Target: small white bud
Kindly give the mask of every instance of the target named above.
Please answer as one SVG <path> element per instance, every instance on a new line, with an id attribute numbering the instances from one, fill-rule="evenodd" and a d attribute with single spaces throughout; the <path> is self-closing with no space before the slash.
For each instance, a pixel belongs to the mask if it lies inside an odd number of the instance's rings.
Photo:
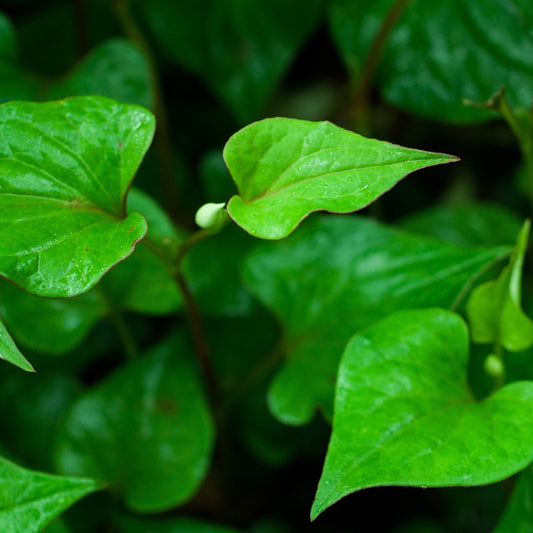
<path id="1" fill-rule="evenodd" d="M 228 219 L 228 215 L 225 208 L 225 203 L 206 203 L 197 210 L 195 217 L 195 221 L 198 226 L 204 229 L 208 229 L 214 231 L 220 231 L 226 223 Z"/>
<path id="2" fill-rule="evenodd" d="M 499 357 L 494 354 L 489 354 L 486 358 L 484 362 L 484 368 L 487 374 L 494 378 L 500 378 L 504 373 L 504 366 L 502 361 L 500 357 Z"/>

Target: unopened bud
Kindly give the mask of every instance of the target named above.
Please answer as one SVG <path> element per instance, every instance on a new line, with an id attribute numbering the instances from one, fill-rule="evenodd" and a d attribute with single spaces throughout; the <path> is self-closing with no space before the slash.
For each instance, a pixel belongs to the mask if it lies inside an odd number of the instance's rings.
<path id="1" fill-rule="evenodd" d="M 489 354 L 486 358 L 484 362 L 484 368 L 487 374 L 494 378 L 500 378 L 504 373 L 504 366 L 501 358 L 493 354 Z"/>
<path id="2" fill-rule="evenodd" d="M 206 203 L 197 210 L 195 217 L 195 222 L 199 227 L 217 232 L 221 230 L 228 220 L 228 215 L 225 208 L 225 203 Z"/>

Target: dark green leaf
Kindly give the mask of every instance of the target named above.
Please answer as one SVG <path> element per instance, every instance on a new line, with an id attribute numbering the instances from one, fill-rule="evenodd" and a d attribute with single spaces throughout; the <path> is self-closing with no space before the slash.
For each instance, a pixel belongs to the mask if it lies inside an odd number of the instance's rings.
<path id="1" fill-rule="evenodd" d="M 182 517 L 177 518 L 157 519 L 145 519 L 128 516 L 124 516 L 119 519 L 119 525 L 121 533 L 222 533 L 239 533 L 238 530 L 220 525 Z"/>
<path id="2" fill-rule="evenodd" d="M 0 273 L 27 291 L 42 296 L 73 296 L 87 291 L 115 264 L 130 255 L 136 243 L 146 234 L 146 222 L 138 212 L 125 216 L 125 196 L 135 173 L 152 139 L 154 128 L 153 116 L 142 108 L 123 104 L 101 97 L 79 97 L 61 101 L 41 104 L 15 102 L 0 106 L 0 125 L 2 133 L 0 140 L 0 220 L 3 231 L 0 243 Z"/>
<path id="3" fill-rule="evenodd" d="M 75 502 L 90 493 L 100 489 L 101 485 L 90 479 L 54 476 L 24 469 L 0 457 L 0 530 L 4 533 L 37 533 L 50 521 Z"/>
<path id="4" fill-rule="evenodd" d="M 207 470 L 214 438 L 213 425 L 190 349 L 181 337 L 175 335 L 138 361 L 120 369 L 78 400 L 66 416 L 58 438 L 57 463 L 60 471 L 71 474 L 86 475 L 104 480 L 123 497 L 128 507 L 140 512 L 156 512 L 168 509 L 187 501 L 197 489 Z"/>
<path id="5" fill-rule="evenodd" d="M 533 345 L 533 321 L 521 310 L 521 286 L 522 270 L 525 254 L 527 249 L 530 223 L 526 221 L 519 235 L 517 243 L 509 264 L 502 272 L 498 279 L 483 284 L 473 291 L 467 304 L 467 313 L 471 329 L 472 340 L 477 343 L 492 343 L 512 351 L 522 351 Z"/>
<path id="6" fill-rule="evenodd" d="M 487 111 L 465 106 L 462 99 L 484 102 L 504 84 L 512 107 L 530 107 L 533 102 L 533 41 L 530 36 L 533 29 L 533 4 L 528 0 L 500 0 L 496 2 L 442 2 L 438 0 L 414 0 L 409 2 L 400 20 L 392 31 L 384 49 L 377 80 L 385 98 L 391 103 L 425 116 L 452 122 L 469 122 L 493 116 Z M 330 21 L 332 33 L 343 58 L 352 71 L 357 76 L 384 19 L 396 0 L 381 0 L 373 2 L 355 2 L 351 0 L 333 0 L 330 9 Z"/>
<path id="7" fill-rule="evenodd" d="M 160 44 L 170 58 L 202 77 L 212 89 L 243 123 L 256 119 L 261 112 L 265 102 L 292 61 L 301 46 L 317 24 L 321 8 L 321 0 L 290 0 L 264 0 L 260 2 L 240 0 L 229 3 L 215 0 L 205 0 L 193 2 L 169 2 L 165 0 L 137 1 L 143 17 L 152 29 L 154 37 Z"/>
<path id="8" fill-rule="evenodd" d="M 260 121 L 247 126 L 232 136 L 225 146 L 224 157 L 240 195 L 232 197 L 228 204 L 228 212 L 235 221 L 253 236 L 268 239 L 280 239 L 290 234 L 309 213 L 319 210 L 341 213 L 353 212 L 370 204 L 408 174 L 419 169 L 456 160 L 453 156 L 409 149 L 372 139 L 368 139 L 327 122 L 313 122 L 282 118 L 274 118 Z"/>
<path id="9" fill-rule="evenodd" d="M 301 424 L 310 420 L 317 405 L 323 406 L 329 418 L 332 409 L 333 389 L 339 360 L 347 341 L 354 332 L 397 310 L 433 306 L 451 307 L 457 304 L 465 289 L 484 266 L 507 253 L 507 249 L 499 248 L 465 249 L 391 230 L 359 217 L 317 217 L 289 239 L 278 243 L 264 243 L 250 256 L 244 271 L 250 290 L 283 322 L 286 333 L 287 360 L 271 385 L 268 401 L 275 416 L 286 423 Z"/>
<path id="10" fill-rule="evenodd" d="M 437 206 L 408 216 L 397 222 L 396 225 L 413 233 L 435 238 L 453 244 L 464 246 L 488 246 L 513 244 L 520 229 L 522 221 L 514 212 L 498 204 L 485 204 L 478 203 L 455 206 Z"/>
<path id="11" fill-rule="evenodd" d="M 466 367 L 468 359 L 468 334 L 466 326 L 458 315 L 438 309 L 397 312 L 354 336 L 346 348 L 339 370 L 336 392 L 333 430 L 324 468 L 311 514 L 313 518 L 345 495 L 367 487 L 394 485 L 426 487 L 484 485 L 504 479 L 527 466 L 533 459 L 533 382 L 519 382 L 508 385 L 480 403 L 474 401 L 469 391 L 466 379 Z"/>
<path id="12" fill-rule="evenodd" d="M 533 472 L 531 466 L 519 476 L 514 490 L 505 512 L 493 533 L 533 533 Z"/>
<path id="13" fill-rule="evenodd" d="M 34 370 L 31 364 L 29 363 L 18 349 L 13 340 L 7 331 L 3 323 L 0 318 L 0 358 L 13 364 L 26 371 L 32 371 Z"/>

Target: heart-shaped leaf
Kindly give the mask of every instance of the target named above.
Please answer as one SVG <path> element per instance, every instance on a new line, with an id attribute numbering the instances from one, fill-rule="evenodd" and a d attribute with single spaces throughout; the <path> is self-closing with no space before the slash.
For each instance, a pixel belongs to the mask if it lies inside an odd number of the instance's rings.
<path id="1" fill-rule="evenodd" d="M 378 75 L 378 82 L 385 98 L 398 106 L 426 116 L 453 122 L 470 122 L 495 116 L 488 111 L 463 105 L 463 98 L 482 103 L 504 85 L 512 107 L 528 108 L 532 105 L 533 83 L 533 41 L 530 36 L 533 29 L 533 4 L 528 0 L 499 0 L 495 2 L 443 2 L 439 0 L 414 0 L 409 2 L 401 18 L 392 31 L 384 48 Z M 329 10 L 332 35 L 346 63 L 353 72 L 358 75 L 383 22 L 396 0 L 381 0 L 370 2 L 359 2 L 351 0 L 334 0 L 329 5 Z"/>
<path id="2" fill-rule="evenodd" d="M 102 97 L 79 97 L 61 101 L 40 104 L 17 102 L 0 105 L 0 221 L 2 229 L 0 241 L 0 273 L 30 293 L 42 296 L 68 297 L 83 293 L 96 283 L 111 267 L 131 254 L 136 244 L 146 234 L 146 222 L 139 213 L 125 214 L 125 197 L 134 175 L 151 141 L 154 130 L 154 117 L 143 108 L 124 104 Z"/>
<path id="3" fill-rule="evenodd" d="M 36 533 L 42 530 L 52 519 L 78 500 L 94 491 L 101 489 L 102 485 L 91 479 L 60 477 L 32 471 L 22 468 L 0 457 L 0 531 L 14 533 Z"/>
<path id="4" fill-rule="evenodd" d="M 533 321 L 521 310 L 521 287 L 522 269 L 528 242 L 530 223 L 526 221 L 520 232 L 516 246 L 508 265 L 496 280 L 488 282 L 476 288 L 472 293 L 467 305 L 467 313 L 471 329 L 472 340 L 477 343 L 492 343 L 512 351 L 522 351 L 533 345 Z"/>
<path id="5" fill-rule="evenodd" d="M 466 381 L 466 368 L 468 360 L 468 334 L 466 326 L 458 315 L 439 309 L 424 309 L 393 314 L 355 335 L 348 344 L 342 359 L 337 380 L 333 429 L 324 467 L 311 513 L 312 518 L 346 495 L 367 487 L 394 485 L 426 487 L 483 485 L 501 480 L 526 467 L 533 459 L 533 382 L 516 382 L 506 386 L 482 402 L 476 402 L 472 397 Z"/>
<path id="6" fill-rule="evenodd" d="M 185 502 L 194 494 L 206 473 L 214 439 L 213 424 L 191 351 L 182 337 L 173 336 L 141 359 L 121 368 L 79 399 L 67 414 L 58 436 L 56 454 L 59 471 L 69 474 L 84 475 L 107 481 L 113 490 L 118 491 L 131 509 L 142 512 L 156 512 L 168 509 Z"/>
<path id="7" fill-rule="evenodd" d="M 34 370 L 31 364 L 26 359 L 18 349 L 13 340 L 7 331 L 2 321 L 0 319 L 0 358 L 5 360 L 13 364 L 26 371 L 32 371 Z"/>
<path id="8" fill-rule="evenodd" d="M 269 394 L 270 409 L 282 422 L 301 425 L 311 419 L 317 406 L 322 407 L 329 418 L 332 412 L 333 390 L 339 361 L 347 341 L 354 332 L 397 310 L 432 306 L 449 307 L 456 305 L 475 276 L 489 263 L 506 255 L 508 248 L 462 248 L 393 230 L 360 217 L 329 217 L 311 219 L 299 232 L 282 242 L 262 243 L 245 263 L 245 275 L 248 285 L 261 302 L 279 318 L 285 329 L 287 358 L 272 383 Z"/>
<path id="9" fill-rule="evenodd" d="M 284 118 L 271 118 L 254 123 L 233 134 L 224 148 L 224 157 L 240 195 L 231 197 L 227 211 L 236 222 L 253 236 L 268 239 L 280 239 L 290 234 L 309 213 L 319 210 L 341 213 L 353 212 L 370 204 L 408 174 L 421 168 L 458 160 L 452 156 L 410 149 L 363 137 L 327 122 L 313 122 Z"/>

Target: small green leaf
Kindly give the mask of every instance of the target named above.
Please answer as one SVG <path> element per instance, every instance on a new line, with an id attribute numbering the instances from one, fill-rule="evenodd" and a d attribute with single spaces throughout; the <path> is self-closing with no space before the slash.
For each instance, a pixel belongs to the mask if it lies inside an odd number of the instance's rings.
<path id="1" fill-rule="evenodd" d="M 214 439 L 213 424 L 190 349 L 183 339 L 177 335 L 170 338 L 141 359 L 117 371 L 79 399 L 67 414 L 57 440 L 56 456 L 59 470 L 64 473 L 89 476 L 108 482 L 111 488 L 123 497 L 128 507 L 138 512 L 157 512 L 172 508 L 187 501 L 197 490 L 207 471 Z"/>
<path id="2" fill-rule="evenodd" d="M 395 485 L 424 487 L 485 485 L 504 479 L 526 467 L 533 459 L 533 382 L 516 382 L 506 386 L 479 404 L 472 399 L 466 380 L 466 367 L 468 359 L 468 334 L 466 326 L 458 315 L 439 309 L 397 312 L 354 336 L 346 348 L 339 370 L 336 392 L 333 430 L 323 471 L 311 513 L 312 518 L 346 495 L 368 487 Z"/>
<path id="3" fill-rule="evenodd" d="M 2 228 L 0 243 L 0 273 L 30 293 L 41 296 L 69 297 L 88 291 L 113 265 L 131 255 L 136 243 L 146 234 L 146 222 L 138 212 L 125 216 L 125 197 L 134 175 L 152 139 L 154 128 L 154 117 L 142 108 L 124 104 L 102 97 L 80 97 L 42 104 L 16 102 L 0 105 L 0 221 Z"/>
<path id="4" fill-rule="evenodd" d="M 34 370 L 32 366 L 21 353 L 18 349 L 13 340 L 7 331 L 2 321 L 0 319 L 0 358 L 11 363 L 20 368 L 27 371 L 33 372 Z"/>
<path id="5" fill-rule="evenodd" d="M 452 156 L 410 149 L 363 137 L 327 122 L 313 122 L 283 118 L 272 118 L 254 123 L 240 130 L 229 139 L 224 150 L 224 158 L 240 193 L 228 202 L 228 212 L 236 222 L 253 236 L 268 239 L 280 239 L 290 234 L 309 213 L 319 210 L 341 213 L 353 212 L 367 206 L 409 173 L 425 167 L 458 160 Z"/>
<path id="6" fill-rule="evenodd" d="M 309 421 L 319 405 L 331 417 L 333 401 L 333 390 L 339 361 L 347 341 L 353 333 L 392 312 L 403 309 L 433 306 L 450 307 L 458 305 L 465 290 L 480 271 L 489 263 L 506 256 L 509 248 L 462 248 L 399 232 L 360 217 L 322 216 L 309 221 L 295 234 L 281 242 L 261 242 L 245 263 L 245 279 L 253 294 L 278 317 L 285 330 L 286 360 L 272 382 L 269 393 L 269 404 L 274 415 L 285 423 L 303 424 Z"/>
<path id="7" fill-rule="evenodd" d="M 530 223 L 526 220 L 520 232 L 516 246 L 508 266 L 503 270 L 497 280 L 488 282 L 476 288 L 472 293 L 467 305 L 467 313 L 471 329 L 472 340 L 477 343 L 492 343 L 502 346 L 511 351 L 522 351 L 533 345 L 533 321 L 525 315 L 521 308 L 521 287 L 522 269 L 528 242 Z"/>
<path id="8" fill-rule="evenodd" d="M 514 490 L 507 507 L 500 521 L 492 533 L 533 533 L 533 469 L 529 466 L 518 478 Z"/>
<path id="9" fill-rule="evenodd" d="M 51 520 L 78 500 L 91 493 L 103 487 L 92 479 L 60 477 L 32 471 L 22 468 L 0 457 L 0 530 L 4 533 L 36 533 L 42 530 Z"/>

